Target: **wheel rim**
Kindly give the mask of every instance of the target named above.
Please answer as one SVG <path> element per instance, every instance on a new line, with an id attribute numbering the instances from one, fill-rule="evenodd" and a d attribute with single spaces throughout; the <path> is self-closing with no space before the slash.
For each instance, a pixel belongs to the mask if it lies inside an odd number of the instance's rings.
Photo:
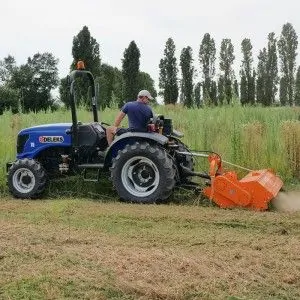
<path id="1" fill-rule="evenodd" d="M 28 193 L 32 191 L 35 185 L 35 177 L 32 171 L 26 168 L 21 168 L 17 170 L 16 170 L 14 174 L 12 179 L 14 188 L 19 192 L 22 193 Z"/>
<path id="2" fill-rule="evenodd" d="M 122 182 L 126 190 L 133 195 L 139 197 L 146 197 L 152 194 L 157 188 L 159 184 L 160 179 L 159 172 L 157 166 L 153 162 L 153 161 L 145 157 L 141 156 L 133 157 L 126 162 L 122 168 L 121 177 Z"/>

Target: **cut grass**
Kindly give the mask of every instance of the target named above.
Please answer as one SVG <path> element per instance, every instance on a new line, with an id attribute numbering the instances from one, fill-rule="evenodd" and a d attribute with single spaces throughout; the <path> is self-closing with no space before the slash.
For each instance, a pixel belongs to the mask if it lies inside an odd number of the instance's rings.
<path id="1" fill-rule="evenodd" d="M 0 299 L 296 299 L 300 298 L 300 263 L 299 254 L 300 222 L 299 213 L 259 212 L 239 210 L 223 210 L 213 207 L 170 205 L 134 205 L 119 203 L 106 203 L 77 199 L 68 199 L 36 201 L 18 201 L 5 198 L 0 201 Z"/>

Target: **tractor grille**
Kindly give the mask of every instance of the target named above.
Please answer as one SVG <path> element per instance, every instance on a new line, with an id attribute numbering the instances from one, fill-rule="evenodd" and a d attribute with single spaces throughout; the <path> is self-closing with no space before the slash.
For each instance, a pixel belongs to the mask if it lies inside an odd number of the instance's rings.
<path id="1" fill-rule="evenodd" d="M 19 154 L 23 152 L 25 144 L 29 137 L 29 134 L 25 134 L 23 135 L 19 135 L 17 139 L 17 153 Z"/>

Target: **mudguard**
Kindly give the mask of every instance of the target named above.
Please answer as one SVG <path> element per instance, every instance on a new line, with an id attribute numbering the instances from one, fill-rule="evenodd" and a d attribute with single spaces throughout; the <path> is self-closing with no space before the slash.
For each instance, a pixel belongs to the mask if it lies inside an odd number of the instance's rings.
<path id="1" fill-rule="evenodd" d="M 142 142 L 148 141 L 150 143 L 154 143 L 159 144 L 163 146 L 167 144 L 169 140 L 166 136 L 157 133 L 139 132 L 127 132 L 119 136 L 117 136 L 111 145 L 108 149 L 106 153 L 104 164 L 105 169 L 106 168 L 110 166 L 113 158 L 117 156 L 119 150 L 122 150 L 128 144 L 133 144 L 140 140 Z"/>

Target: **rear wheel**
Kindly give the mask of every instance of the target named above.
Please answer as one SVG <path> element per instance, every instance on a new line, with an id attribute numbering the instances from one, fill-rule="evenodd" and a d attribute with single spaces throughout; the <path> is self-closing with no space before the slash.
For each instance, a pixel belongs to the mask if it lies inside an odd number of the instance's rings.
<path id="1" fill-rule="evenodd" d="M 113 183 L 121 199 L 132 202 L 139 203 L 153 203 L 167 199 L 171 195 L 175 182 L 175 171 L 173 167 L 173 162 L 164 149 L 156 145 L 151 145 L 148 143 L 136 143 L 132 145 L 127 145 L 124 149 L 119 151 L 118 155 L 113 160 L 111 172 Z"/>
<path id="2" fill-rule="evenodd" d="M 13 163 L 8 172 L 7 177 L 8 187 L 11 194 L 17 198 L 22 198 L 24 199 L 33 198 L 31 199 L 40 197 L 45 190 L 47 183 L 47 176 L 44 169 L 39 162 L 32 159 L 26 159 L 28 158 L 19 160 Z"/>

